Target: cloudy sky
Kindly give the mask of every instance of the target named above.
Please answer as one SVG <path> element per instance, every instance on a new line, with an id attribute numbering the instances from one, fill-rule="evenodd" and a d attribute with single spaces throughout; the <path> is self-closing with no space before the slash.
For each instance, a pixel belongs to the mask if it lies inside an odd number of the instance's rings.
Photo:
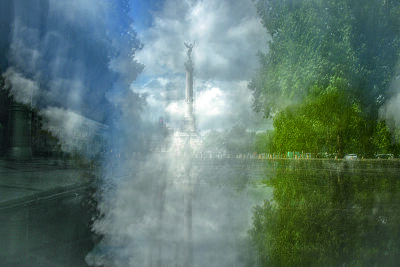
<path id="1" fill-rule="evenodd" d="M 148 94 L 148 104 L 152 120 L 161 116 L 167 117 L 172 125 L 182 116 L 182 112 L 185 84 L 185 70 L 183 65 L 186 57 L 184 41 L 195 42 L 193 53 L 195 67 L 194 80 L 195 108 L 198 125 L 201 130 L 229 128 L 236 124 L 241 124 L 245 126 L 252 126 L 256 116 L 251 110 L 251 96 L 247 86 L 248 81 L 254 74 L 258 66 L 257 51 L 265 51 L 267 47 L 267 35 L 258 18 L 253 2 L 249 0 L 204 0 L 200 1 L 190 0 L 175 0 L 155 1 L 133 0 L 131 13 L 134 21 L 134 26 L 143 45 L 143 49 L 137 53 L 136 57 L 139 62 L 145 65 L 144 71 L 132 85 L 132 89 L 137 92 Z"/>
<path id="2" fill-rule="evenodd" d="M 255 73 L 258 66 L 257 51 L 267 49 L 267 35 L 258 17 L 252 0 L 71 0 L 67 1 L 51 0 L 1 0 L 0 6 L 0 71 L 18 101 L 37 106 L 43 110 L 60 108 L 67 114 L 73 112 L 113 127 L 114 121 L 119 121 L 118 127 L 125 127 L 127 132 L 141 131 L 133 119 L 139 111 L 144 111 L 143 120 L 156 123 L 159 117 L 164 117 L 172 127 L 178 127 L 182 118 L 185 87 L 185 71 L 186 49 L 183 41 L 196 42 L 193 50 L 195 111 L 199 130 L 228 129 L 237 124 L 252 128 L 257 117 L 251 110 L 251 95 L 247 87 L 248 82 Z M 143 99 L 138 99 L 128 89 L 146 96 L 147 109 L 141 110 Z M 132 60 L 130 52 L 138 46 L 134 31 L 144 48 L 135 52 Z M 118 113 L 124 115 L 126 119 L 121 124 Z"/>

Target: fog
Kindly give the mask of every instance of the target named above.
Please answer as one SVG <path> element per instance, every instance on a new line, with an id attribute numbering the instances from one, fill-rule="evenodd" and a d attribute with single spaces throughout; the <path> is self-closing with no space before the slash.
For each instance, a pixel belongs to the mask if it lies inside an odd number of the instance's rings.
<path id="1" fill-rule="evenodd" d="M 344 185 L 351 181 L 358 169 L 360 186 L 365 182 L 362 170 L 373 176 L 385 168 L 381 162 L 358 161 L 360 166 L 345 160 L 327 164 L 302 164 L 280 164 L 284 161 L 257 161 L 267 157 L 264 149 L 275 149 L 271 154 L 305 159 L 314 154 L 339 157 L 343 143 L 349 146 L 347 153 L 357 148 L 353 143 L 373 154 L 381 153 L 392 158 L 397 156 L 387 152 L 399 143 L 400 81 L 399 63 L 391 60 L 397 51 L 384 40 L 376 42 L 368 13 L 349 0 L 345 7 L 331 1 L 320 1 L 313 7 L 288 1 L 174 0 L 2 0 L 0 4 L 0 72 L 5 89 L 15 100 L 35 110 L 43 118 L 42 127 L 58 139 L 64 156 L 71 153 L 83 160 L 92 160 L 95 177 L 92 184 L 95 192 L 91 197 L 97 205 L 97 213 L 93 215 L 91 229 L 95 247 L 84 258 L 88 266 L 165 266 L 169 267 L 210 266 L 253 266 L 259 258 L 248 233 L 252 225 L 256 238 L 264 228 L 254 230 L 252 215 L 257 217 L 272 234 L 259 241 L 259 250 L 275 248 L 268 238 L 282 238 L 278 232 L 263 217 L 269 211 L 279 210 L 279 201 L 253 209 L 284 187 L 266 185 L 264 180 L 275 175 L 276 170 L 281 170 L 288 185 L 295 197 L 305 192 L 304 199 L 294 199 L 301 204 L 317 191 L 325 192 L 325 187 L 317 187 L 313 194 L 290 187 L 296 183 L 304 190 L 298 171 L 306 171 L 305 177 L 317 175 L 324 170 L 322 177 L 333 196 L 359 196 L 357 192 L 349 193 Z M 399 42 L 394 22 L 400 9 L 391 1 L 383 1 L 384 6 L 371 1 L 364 8 L 379 7 L 386 20 L 373 29 L 394 44 Z M 256 134 L 273 126 L 263 115 L 274 118 L 287 108 L 299 104 L 298 109 L 288 110 L 290 117 L 281 116 L 284 142 L 269 134 L 260 139 L 260 156 L 254 153 Z M 193 43 L 193 104 L 185 98 L 185 62 L 189 57 L 184 42 Z M 366 209 L 364 222 L 380 221 L 375 224 L 384 229 L 388 216 L 376 214 L 376 205 L 387 192 L 380 190 Z M 313 89 L 323 101 L 333 89 L 342 90 L 343 99 L 333 94 L 331 99 L 340 101 L 331 107 L 334 115 L 320 113 L 330 102 L 314 102 Z M 193 107 L 195 124 L 185 128 L 188 118 L 187 110 Z M 384 119 L 392 132 L 387 135 L 385 127 L 378 128 L 378 108 L 380 121 Z M 345 212 L 358 210 L 357 202 L 346 202 Z M 281 191 L 282 205 L 288 200 L 300 215 L 301 210 Z M 318 201 L 310 202 L 310 215 L 320 210 Z M 284 124 L 297 116 L 302 120 L 294 121 L 292 130 Z M 347 131 L 355 134 L 343 142 L 341 135 Z M 371 241 L 366 229 L 361 229 L 360 236 Z M 340 243 L 345 236 L 333 235 L 332 240 Z M 286 257 L 279 252 L 275 255 L 277 262 Z M 345 229 L 346 221 L 338 220 L 336 224 Z M 280 151 L 285 144 L 293 145 L 288 151 Z M 294 213 L 282 206 L 290 219 Z M 284 229 L 290 220 L 277 223 Z M 309 122 L 302 124 L 305 116 L 312 116 Z M 330 216 L 337 218 L 334 206 Z M 304 228 L 314 233 L 309 223 Z M 261 172 L 256 166 L 269 167 Z M 267 263 L 271 255 L 262 255 Z M 332 205 L 332 199 L 326 198 L 327 205 Z M 261 113 L 253 113 L 254 105 Z M 309 110 L 314 105 L 321 109 Z M 93 147 L 94 140 L 101 145 Z"/>
<path id="2" fill-rule="evenodd" d="M 124 132 L 119 138 L 123 138 L 120 149 L 111 154 L 104 165 L 99 196 L 99 209 L 102 216 L 94 222 L 94 231 L 104 238 L 86 258 L 87 264 L 97 266 L 241 266 L 246 262 L 249 248 L 247 232 L 251 224 L 251 207 L 260 201 L 250 196 L 253 188 L 245 183 L 241 186 L 233 183 L 228 179 L 249 179 L 246 166 L 237 173 L 231 171 L 234 162 L 222 162 L 218 168 L 209 160 L 199 158 L 205 151 L 201 144 L 202 132 L 213 129 L 226 130 L 238 124 L 253 127 L 258 118 L 251 110 L 251 95 L 247 88 L 246 80 L 257 66 L 256 52 L 266 40 L 266 36 L 256 37 L 253 45 L 242 46 L 243 36 L 253 36 L 256 29 L 262 27 L 254 18 L 255 10 L 250 1 L 245 3 L 249 10 L 227 2 L 209 1 L 188 2 L 165 1 L 161 7 L 154 11 L 153 25 L 138 33 L 144 48 L 137 52 L 137 60 L 145 65 L 143 72 L 131 86 L 132 90 L 146 96 L 146 103 L 141 116 L 142 130 L 155 130 L 146 134 L 153 138 L 149 145 L 152 152 L 143 154 L 130 136 L 138 130 L 138 125 L 130 124 L 131 117 L 123 117 L 123 122 L 132 127 L 131 131 Z M 194 135 L 181 130 L 185 107 L 185 74 L 184 63 L 186 59 L 184 41 L 194 42 L 193 54 L 194 68 L 194 108 L 198 132 Z M 162 129 L 145 127 L 146 122 L 156 122 L 162 116 L 171 135 L 163 136 Z M 233 36 L 229 40 L 220 38 L 223 31 L 231 31 Z M 229 61 L 246 63 L 228 66 Z M 201 26 L 206 19 L 207 27 Z"/>
<path id="3" fill-rule="evenodd" d="M 394 131 L 399 128 L 400 124 L 400 119 L 398 115 L 400 111 L 400 70 L 398 63 L 392 79 L 390 83 L 389 90 L 388 98 L 385 103 L 380 109 L 380 117 L 388 122 L 389 127 Z M 395 135 L 395 140 L 391 140 L 395 143 L 399 143 L 400 140 L 397 132 Z"/>
<path id="4" fill-rule="evenodd" d="M 199 164 L 198 157 L 204 150 L 201 144 L 201 133 L 214 129 L 226 130 L 238 124 L 253 128 L 259 120 L 251 111 L 251 95 L 247 88 L 247 81 L 257 66 L 257 50 L 265 46 L 267 38 L 258 19 L 252 2 L 209 1 L 166 1 L 147 13 L 149 17 L 132 17 L 135 2 L 94 0 L 60 2 L 55 0 L 9 1 L 1 3 L 2 26 L 1 51 L 2 60 L 1 73 L 14 99 L 39 110 L 45 119 L 44 128 L 59 139 L 65 152 L 81 150 L 80 143 L 74 143 L 75 136 L 87 134 L 81 125 L 100 124 L 106 129 L 101 136 L 106 148 L 102 153 L 99 174 L 96 178 L 97 193 L 94 197 L 98 202 L 99 218 L 93 218 L 93 233 L 100 237 L 100 241 L 86 257 L 87 264 L 97 266 L 241 266 L 244 260 L 242 253 L 248 248 L 246 230 L 250 227 L 251 208 L 258 201 L 248 196 L 250 187 L 233 185 L 223 180 L 229 176 L 247 175 L 247 169 L 239 173 L 230 173 L 230 163 L 224 163 L 219 169 L 207 164 Z M 179 130 L 183 118 L 185 75 L 184 67 L 185 55 L 184 41 L 194 41 L 195 112 L 198 132 L 192 137 Z M 157 125 L 159 117 L 165 117 L 170 135 L 165 136 Z M 136 33 L 135 20 L 153 21 L 141 29 Z M 195 145 L 188 145 L 188 138 L 196 139 Z M 89 142 L 95 135 L 86 135 L 85 142 Z M 220 38 L 227 31 L 226 38 Z M 216 187 L 215 180 L 221 180 Z"/>

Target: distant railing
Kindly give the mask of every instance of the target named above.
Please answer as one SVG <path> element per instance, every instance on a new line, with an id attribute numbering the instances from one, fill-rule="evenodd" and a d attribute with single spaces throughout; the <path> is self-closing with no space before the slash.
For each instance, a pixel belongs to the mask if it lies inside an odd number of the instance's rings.
<path id="1" fill-rule="evenodd" d="M 237 153 L 219 152 L 205 151 L 201 152 L 185 151 L 174 151 L 176 152 L 165 150 L 155 150 L 153 151 L 145 151 L 126 153 L 119 153 L 117 152 L 109 153 L 108 158 L 111 159 L 113 158 L 118 160 L 123 159 L 131 158 L 144 159 L 152 155 L 166 155 L 169 157 L 188 157 L 196 159 L 240 159 L 247 160 L 245 159 L 260 160 L 276 160 L 280 159 L 291 160 L 289 159 L 296 160 L 321 159 L 339 159 L 337 154 L 313 153 L 290 152 L 284 153 Z M 380 154 L 375 157 L 377 159 L 392 159 L 394 158 L 392 154 Z M 357 157 L 351 159 L 365 159 L 362 157 Z M 347 159 L 346 157 L 343 159 Z"/>

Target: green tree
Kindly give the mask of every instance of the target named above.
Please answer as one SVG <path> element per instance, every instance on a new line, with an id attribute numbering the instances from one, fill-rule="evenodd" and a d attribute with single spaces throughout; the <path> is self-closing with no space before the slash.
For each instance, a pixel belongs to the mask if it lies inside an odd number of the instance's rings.
<path id="1" fill-rule="evenodd" d="M 259 153 L 272 153 L 277 151 L 277 150 L 274 143 L 275 130 L 268 130 L 267 132 L 261 133 L 256 134 L 255 139 L 255 152 Z"/>
<path id="2" fill-rule="evenodd" d="M 332 76 L 340 76 L 344 78 L 350 77 L 355 63 L 351 59 L 355 58 L 352 47 L 351 24 L 352 18 L 348 7 L 339 1 L 257 1 L 258 10 L 264 24 L 273 39 L 269 43 L 269 53 L 260 55 L 262 67 L 259 74 L 250 82 L 249 87 L 253 90 L 255 97 L 254 107 L 258 110 L 264 112 L 267 117 L 272 116 L 275 112 L 288 105 L 303 100 L 314 85 L 327 86 Z"/>
<path id="3" fill-rule="evenodd" d="M 387 126 L 385 121 L 380 121 L 376 124 L 376 128 L 372 137 L 372 142 L 374 146 L 376 155 L 377 154 L 384 153 L 388 153 L 392 151 L 392 136 Z"/>
<path id="4" fill-rule="evenodd" d="M 341 0 L 337 1 L 317 0 L 294 1 L 290 0 L 257 0 L 256 5 L 263 24 L 271 36 L 268 53 L 260 55 L 261 69 L 248 85 L 254 96 L 253 106 L 256 111 L 263 112 L 266 117 L 273 118 L 276 129 L 274 141 L 275 148 L 281 152 L 292 150 L 306 150 L 310 152 L 333 151 L 343 155 L 346 151 L 372 154 L 374 149 L 371 139 L 377 129 L 378 111 L 384 102 L 395 65 L 399 57 L 400 37 L 400 1 L 379 1 L 373 0 L 359 1 Z"/>
<path id="5" fill-rule="evenodd" d="M 365 130 L 365 120 L 362 115 L 360 104 L 357 99 L 353 98 L 346 94 L 342 87 L 345 82 L 343 79 L 334 79 L 326 89 L 315 86 L 311 91 L 310 95 L 301 104 L 284 109 L 275 116 L 274 121 L 275 132 L 274 139 L 274 143 L 279 152 L 283 153 L 286 151 L 298 151 L 318 153 L 318 152 L 337 153 L 341 155 L 346 152 L 359 152 L 363 151 L 363 137 Z"/>

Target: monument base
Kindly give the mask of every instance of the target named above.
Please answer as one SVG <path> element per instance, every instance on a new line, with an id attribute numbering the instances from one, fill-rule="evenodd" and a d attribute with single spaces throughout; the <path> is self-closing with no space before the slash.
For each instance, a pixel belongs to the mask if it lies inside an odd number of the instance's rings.
<path id="1" fill-rule="evenodd" d="M 194 134 L 198 134 L 197 133 L 195 125 L 194 119 L 189 117 L 190 118 L 185 117 L 182 124 L 182 131 L 185 132 Z"/>
<path id="2" fill-rule="evenodd" d="M 192 153 L 196 153 L 200 151 L 202 146 L 202 141 L 200 136 L 195 132 L 178 131 L 174 133 L 173 139 L 173 144 L 172 149 L 178 152 L 182 152 L 183 151 L 187 152 L 188 148 Z"/>

